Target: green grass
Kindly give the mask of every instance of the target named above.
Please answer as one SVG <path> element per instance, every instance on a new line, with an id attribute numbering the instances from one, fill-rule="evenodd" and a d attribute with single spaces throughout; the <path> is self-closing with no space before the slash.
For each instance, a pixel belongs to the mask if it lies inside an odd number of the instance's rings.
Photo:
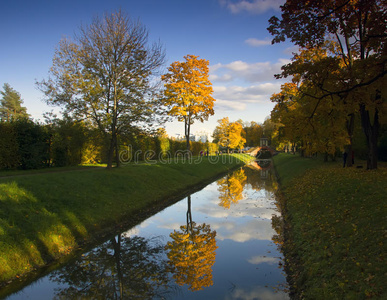
<path id="1" fill-rule="evenodd" d="M 244 164 L 249 158 L 242 155 L 233 155 L 231 160 L 214 163 L 205 158 L 199 163 L 172 162 L 168 164 L 133 164 L 109 170 L 102 168 L 82 169 L 36 174 L 23 172 L 21 176 L 4 177 L 0 179 L 0 284 L 21 276 L 71 253 L 81 245 L 93 241 L 97 237 L 108 233 L 120 226 L 134 225 L 145 217 L 172 202 L 189 190 L 239 166 Z"/>
<path id="2" fill-rule="evenodd" d="M 299 298 L 310 299 L 387 299 L 385 287 L 386 271 L 386 243 L 387 205 L 386 201 L 387 181 L 387 169 L 382 167 L 377 170 L 370 171 L 354 168 L 342 168 L 341 163 L 323 163 L 317 160 L 307 159 L 285 154 L 274 157 L 274 164 L 280 179 L 282 195 L 285 205 L 286 238 L 284 248 L 287 265 L 293 287 Z"/>

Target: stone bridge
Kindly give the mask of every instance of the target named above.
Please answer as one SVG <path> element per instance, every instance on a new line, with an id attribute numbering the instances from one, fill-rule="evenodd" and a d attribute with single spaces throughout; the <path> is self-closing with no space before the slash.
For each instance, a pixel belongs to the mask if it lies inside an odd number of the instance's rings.
<path id="1" fill-rule="evenodd" d="M 254 149 L 249 154 L 252 156 L 257 157 L 258 153 L 262 150 L 269 151 L 271 153 L 272 157 L 276 151 L 270 147 L 268 146 L 259 146 L 261 147 L 257 147 Z"/>

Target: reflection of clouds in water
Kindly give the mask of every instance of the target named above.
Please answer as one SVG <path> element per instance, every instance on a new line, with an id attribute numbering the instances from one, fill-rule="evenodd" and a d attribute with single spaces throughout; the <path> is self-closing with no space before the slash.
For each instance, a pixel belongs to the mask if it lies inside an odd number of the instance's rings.
<path id="1" fill-rule="evenodd" d="M 172 223 L 164 222 L 161 221 L 159 226 L 158 226 L 159 228 L 168 229 L 172 231 L 173 230 L 178 230 L 181 228 L 179 227 L 185 224 L 180 224 L 176 222 Z"/>
<path id="2" fill-rule="evenodd" d="M 264 221 L 250 220 L 252 221 L 240 224 L 233 222 L 219 222 L 210 226 L 217 231 L 217 239 L 220 240 L 230 239 L 236 242 L 245 242 L 251 240 L 271 240 L 274 233 L 270 222 Z"/>
<path id="3" fill-rule="evenodd" d="M 139 235 L 140 231 L 140 230 L 139 226 L 135 226 L 137 227 L 134 227 L 130 229 L 123 233 L 122 232 L 123 237 L 129 238 L 135 236 Z"/>
<path id="4" fill-rule="evenodd" d="M 232 293 L 228 295 L 223 299 L 230 300 L 238 299 L 251 300 L 282 300 L 289 299 L 289 296 L 285 293 L 281 291 L 275 291 L 269 288 L 262 287 L 258 286 L 253 288 L 249 290 L 236 287 L 232 292 Z"/>
<path id="5" fill-rule="evenodd" d="M 280 258 L 276 257 L 259 256 L 255 256 L 248 259 L 248 262 L 251 264 L 255 264 L 255 265 L 263 263 L 272 264 L 277 264 L 280 260 Z"/>
<path id="6" fill-rule="evenodd" d="M 274 208 L 271 201 L 268 200 L 264 201 L 245 201 L 243 200 L 238 203 L 231 205 L 230 209 L 220 208 L 217 204 L 216 206 L 210 203 L 201 206 L 194 210 L 213 218 L 239 217 L 237 218 L 244 217 L 259 218 L 264 219 L 271 220 L 273 214 L 276 215 L 280 215 Z"/>

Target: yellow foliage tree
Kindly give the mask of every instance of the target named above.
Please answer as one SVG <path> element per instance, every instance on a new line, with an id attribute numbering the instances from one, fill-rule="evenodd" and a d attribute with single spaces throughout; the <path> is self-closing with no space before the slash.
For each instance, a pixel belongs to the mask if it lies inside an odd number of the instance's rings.
<path id="1" fill-rule="evenodd" d="M 242 149 L 247 140 L 243 136 L 243 128 L 241 122 L 231 122 L 230 124 L 228 117 L 218 120 L 218 125 L 215 129 L 213 135 L 214 141 L 218 143 L 219 145 L 228 149 Z"/>
<path id="2" fill-rule="evenodd" d="M 209 64 L 208 60 L 202 59 L 198 59 L 198 56 L 190 55 L 186 55 L 183 62 L 173 62 L 168 69 L 168 73 L 162 76 L 162 79 L 165 83 L 164 97 L 163 102 L 167 109 L 170 116 L 177 117 L 178 121 L 184 122 L 185 126 L 185 134 L 187 145 L 187 151 L 190 147 L 189 141 L 190 131 L 190 126 L 197 120 L 203 123 L 209 116 L 214 114 L 213 108 L 215 99 L 210 95 L 213 93 L 212 84 L 209 79 Z"/>

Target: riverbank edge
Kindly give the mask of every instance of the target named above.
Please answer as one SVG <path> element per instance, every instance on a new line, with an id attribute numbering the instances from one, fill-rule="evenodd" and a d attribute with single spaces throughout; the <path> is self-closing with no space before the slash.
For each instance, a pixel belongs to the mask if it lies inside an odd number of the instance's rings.
<path id="1" fill-rule="evenodd" d="M 340 162 L 333 162 L 327 163 L 317 159 L 305 158 L 282 153 L 277 158 L 273 158 L 274 170 L 278 185 L 276 196 L 282 216 L 281 232 L 282 242 L 281 250 L 284 256 L 284 267 L 289 288 L 288 292 L 291 299 L 333 299 L 385 299 L 386 291 L 383 287 L 384 278 L 383 269 L 377 266 L 385 263 L 385 244 L 383 240 L 386 230 L 383 213 L 386 212 L 386 203 L 381 200 L 381 195 L 385 195 L 386 182 L 381 188 L 375 183 L 378 175 L 378 183 L 385 182 L 387 175 L 387 169 L 385 163 L 379 170 L 367 171 L 364 167 L 343 169 Z M 325 243 L 324 249 L 326 253 L 325 258 L 321 257 L 320 264 L 311 269 L 311 257 L 321 249 L 312 249 L 316 245 L 316 239 L 311 239 L 296 231 L 300 230 L 300 219 L 306 222 L 304 212 L 294 211 L 300 203 L 308 204 L 309 210 L 315 212 L 315 216 L 306 216 L 313 220 L 319 214 L 324 216 L 321 206 L 330 211 L 334 210 L 341 212 L 346 208 L 336 219 L 332 218 L 331 222 L 332 226 L 344 227 L 349 225 L 353 227 L 348 235 L 338 234 L 332 236 L 336 244 L 329 249 L 331 240 L 317 236 L 322 242 L 319 247 Z M 353 224 L 354 220 L 342 223 L 350 209 L 354 211 L 365 211 L 363 215 L 355 215 L 361 221 L 365 219 L 360 216 L 369 215 L 375 216 L 368 219 L 366 225 L 373 227 L 372 232 L 369 236 L 365 235 L 368 229 L 360 233 L 360 227 L 366 223 Z M 344 264 L 337 268 L 343 260 L 348 261 L 348 245 L 361 245 L 358 242 L 374 246 L 369 254 L 362 245 L 358 248 L 354 257 L 364 259 L 351 263 L 354 267 L 346 269 Z M 313 185 L 305 185 L 302 189 L 298 181 L 302 184 L 307 177 L 310 182 L 316 182 L 321 188 L 320 192 L 327 187 L 327 182 L 321 181 L 327 174 L 334 175 L 329 184 L 331 188 L 327 190 L 333 202 L 328 204 Z M 378 216 L 374 215 L 375 210 L 366 209 L 357 202 L 351 202 L 357 193 L 361 194 L 362 204 L 367 203 L 374 204 L 381 212 Z M 362 187 L 356 182 L 350 182 L 356 179 L 363 180 L 366 175 L 372 176 Z M 347 245 L 347 251 L 344 255 L 337 250 L 337 245 Z M 360 190 L 368 184 L 367 197 Z M 320 281 L 317 285 L 309 282 L 309 278 Z M 304 201 L 312 198 L 318 201 L 312 203 Z M 354 242 L 353 237 L 358 235 L 362 237 Z M 342 190 L 338 187 L 343 183 L 347 184 Z M 319 172 L 324 174 L 320 177 L 315 175 Z M 343 193 L 349 196 L 342 200 Z M 369 257 L 377 258 L 369 261 Z M 375 234 L 381 238 L 375 239 Z M 286 161 L 279 161 L 286 157 Z M 320 201 L 320 205 L 313 204 Z M 357 289 L 353 286 L 360 285 Z M 344 180 L 339 181 L 338 177 Z"/>
<path id="2" fill-rule="evenodd" d="M 244 166 L 256 158 L 250 156 L 237 154 L 232 156 L 237 160 L 234 162 L 223 163 L 224 169 L 215 173 L 210 174 L 199 181 L 194 183 L 188 182 L 183 186 L 171 193 L 158 197 L 153 198 L 150 205 L 148 204 L 140 209 L 122 215 L 118 221 L 99 229 L 94 232 L 90 231 L 87 239 L 76 239 L 76 245 L 72 247 L 72 251 L 55 258 L 54 260 L 47 259 L 44 265 L 35 266 L 30 272 L 21 273 L 16 276 L 0 282 L 0 298 L 2 298 L 13 293 L 13 292 L 43 276 L 53 270 L 66 263 L 79 253 L 90 250 L 105 240 L 114 236 L 121 232 L 137 225 L 151 216 L 161 211 L 167 207 L 181 200 L 185 197 L 202 189 L 211 183 L 229 173 Z"/>

